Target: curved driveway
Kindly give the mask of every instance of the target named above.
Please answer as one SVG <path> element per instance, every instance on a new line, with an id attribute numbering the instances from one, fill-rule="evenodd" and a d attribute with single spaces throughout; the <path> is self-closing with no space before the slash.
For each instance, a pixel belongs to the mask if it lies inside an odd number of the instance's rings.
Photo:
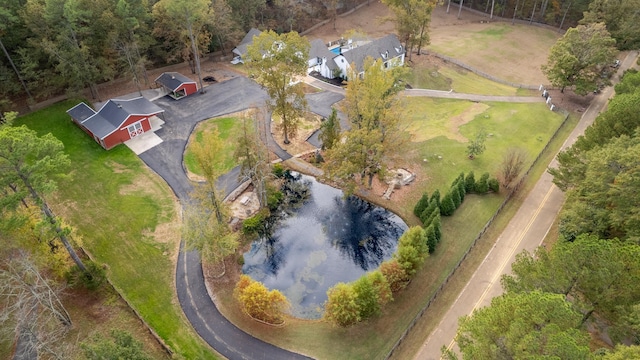
<path id="1" fill-rule="evenodd" d="M 165 110 L 165 125 L 155 133 L 163 139 L 162 143 L 140 154 L 140 158 L 166 181 L 183 203 L 188 200 L 192 185 L 183 167 L 182 157 L 190 134 L 198 122 L 206 119 L 236 112 L 254 107 L 261 107 L 267 99 L 267 95 L 255 82 L 243 77 L 236 77 L 228 81 L 207 87 L 204 94 L 195 94 L 177 101 L 166 97 L 156 100 L 156 104 Z M 186 316 L 200 336 L 218 352 L 229 359 L 309 359 L 308 357 L 282 349 L 258 339 L 244 332 L 228 321 L 218 310 L 207 291 L 199 255 L 196 251 L 185 251 L 183 243 L 181 245 L 176 272 L 176 290 L 180 304 Z M 344 89 L 311 82 L 326 91 L 307 95 L 310 110 L 325 117 L 330 115 L 332 105 L 344 97 Z M 543 98 L 501 97 L 483 96 L 424 90 L 405 91 L 406 96 L 422 96 L 441 97 L 479 101 L 499 101 L 524 102 L 543 101 Z M 268 122 L 271 115 L 267 113 L 259 117 L 262 138 L 270 149 L 284 160 L 292 156 L 279 147 L 272 138 Z M 238 168 L 218 179 L 218 186 L 228 195 L 238 184 Z M 340 114 L 342 129 L 349 129 L 345 115 Z M 309 139 L 312 144 L 318 146 L 317 133 Z"/>
<path id="2" fill-rule="evenodd" d="M 207 87 L 204 94 L 195 94 L 177 101 L 166 97 L 160 98 L 154 102 L 164 110 L 165 125 L 156 134 L 162 138 L 163 142 L 139 155 L 142 160 L 165 180 L 183 203 L 188 201 L 192 185 L 186 174 L 182 160 L 187 141 L 194 128 L 200 121 L 254 107 L 262 107 L 268 96 L 255 82 L 243 77 L 237 77 L 227 81 Z M 311 359 L 302 355 L 282 349 L 251 336 L 228 321 L 218 310 L 207 291 L 199 254 L 195 251 L 186 251 L 182 243 L 176 270 L 176 290 L 180 304 L 187 318 L 198 333 L 207 343 L 219 353 L 229 359 Z M 343 97 L 330 94 L 311 96 L 309 103 L 312 110 L 327 109 Z M 237 168 L 218 179 L 218 185 L 227 196 L 239 184 L 238 177 L 239 172 Z M 287 152 L 277 146 L 269 131 L 265 131 L 269 148 L 281 157 L 291 157 Z M 269 114 L 257 117 L 265 122 L 270 118 Z"/>

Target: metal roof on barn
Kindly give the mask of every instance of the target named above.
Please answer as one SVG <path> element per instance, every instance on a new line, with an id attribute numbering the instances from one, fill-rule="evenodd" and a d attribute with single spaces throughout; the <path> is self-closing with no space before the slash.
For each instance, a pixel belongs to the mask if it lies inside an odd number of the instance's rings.
<path id="1" fill-rule="evenodd" d="M 96 114 L 96 112 L 86 104 L 83 101 L 72 108 L 66 111 L 70 116 L 78 122 L 81 123 L 90 117 Z"/>
<path id="2" fill-rule="evenodd" d="M 178 88 L 184 84 L 190 83 L 195 84 L 195 81 L 177 72 L 164 72 L 154 81 L 159 83 L 172 91 L 176 91 Z"/>
<path id="3" fill-rule="evenodd" d="M 102 106 L 98 112 L 93 112 L 93 110 L 84 103 L 78 104 L 67 112 L 72 118 L 86 128 L 93 134 L 101 139 L 103 139 L 110 134 L 119 129 L 127 120 L 130 116 L 152 116 L 164 112 L 164 110 L 143 97 L 140 97 L 128 100 L 111 99 Z M 89 109 L 94 115 L 87 116 Z"/>

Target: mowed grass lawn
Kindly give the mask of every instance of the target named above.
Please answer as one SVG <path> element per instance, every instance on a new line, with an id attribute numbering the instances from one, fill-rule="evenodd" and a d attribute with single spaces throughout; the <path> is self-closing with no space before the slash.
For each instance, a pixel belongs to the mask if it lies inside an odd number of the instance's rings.
<path id="1" fill-rule="evenodd" d="M 504 154 L 511 148 L 522 148 L 528 155 L 527 167 L 531 164 L 553 133 L 560 125 L 564 117 L 560 114 L 550 111 L 544 103 L 477 103 L 469 101 L 442 99 L 413 98 L 405 98 L 407 108 L 411 110 L 409 130 L 413 135 L 419 157 L 417 161 L 422 163 L 421 167 L 429 179 L 425 188 L 432 191 L 441 184 L 448 184 L 461 172 L 474 171 L 477 179 L 483 172 L 488 172 L 493 176 L 497 175 Z M 473 139 L 482 128 L 488 135 L 485 142 L 486 151 L 472 160 L 467 159 L 466 153 L 469 139 Z"/>
<path id="2" fill-rule="evenodd" d="M 188 171 L 197 175 L 202 175 L 202 171 L 195 159 L 191 146 L 194 141 L 202 145 L 204 137 L 211 136 L 217 131 L 219 139 L 223 145 L 220 153 L 217 158 L 219 161 L 216 165 L 217 170 L 221 173 L 225 173 L 229 171 L 237 165 L 233 155 L 236 148 L 237 140 L 239 138 L 242 127 L 242 120 L 235 117 L 223 117 L 210 119 L 199 123 L 192 133 L 189 142 L 185 151 L 184 160 L 183 160 Z"/>
<path id="3" fill-rule="evenodd" d="M 431 43 L 428 47 L 429 50 L 454 58 L 465 64 L 504 80 L 518 83 L 535 85 L 546 81 L 539 67 L 546 62 L 550 48 L 561 35 L 561 33 L 541 27 L 518 24 L 513 25 L 503 22 L 477 23 L 456 27 L 456 32 L 447 27 L 434 28 L 430 35 Z"/>
<path id="4" fill-rule="evenodd" d="M 409 98 L 405 104 L 413 115 L 409 119 L 411 132 L 416 136 L 412 152 L 408 153 L 406 161 L 415 165 L 408 167 L 419 175 L 410 188 L 410 194 L 400 203 L 383 203 L 400 215 L 411 225 L 417 224 L 417 220 L 412 214 L 413 206 L 425 190 L 431 194 L 437 187 L 444 194 L 453 180 L 459 173 L 473 170 L 478 178 L 484 172 L 495 173 L 506 149 L 513 147 L 521 147 L 529 153 L 528 166 L 542 149 L 550 137 L 562 123 L 563 117 L 547 109 L 544 104 L 496 103 L 480 104 L 466 101 L 436 100 L 421 98 Z M 323 321 L 308 321 L 289 319 L 285 327 L 277 329 L 270 328 L 252 321 L 233 306 L 228 306 L 223 310 L 230 320 L 254 335 L 285 348 L 289 348 L 319 359 L 384 359 L 390 349 L 470 246 L 475 238 L 503 201 L 505 193 L 483 195 L 467 195 L 463 204 L 452 217 L 443 217 L 443 240 L 406 290 L 396 295 L 394 302 L 386 306 L 382 315 L 346 329 L 332 327 Z M 487 141 L 485 153 L 472 160 L 467 159 L 465 139 L 474 135 L 481 127 L 493 134 Z M 217 294 L 222 304 L 233 304 L 231 290 Z M 465 118 L 466 123 L 452 129 L 449 119 L 458 117 Z"/>
<path id="5" fill-rule="evenodd" d="M 200 339 L 183 316 L 175 295 L 174 274 L 180 236 L 178 216 L 179 212 L 170 189 L 163 180 L 147 168 L 139 158 L 125 146 L 121 145 L 109 151 L 104 150 L 73 123 L 65 112 L 78 102 L 66 101 L 18 119 L 16 125 L 25 124 L 42 135 L 50 132 L 64 143 L 66 152 L 72 163 L 69 180 L 59 183 L 56 196 L 48 198 L 54 211 L 73 227 L 73 237 L 91 254 L 99 264 L 106 266 L 109 279 L 142 317 L 177 354 L 186 359 L 216 359 L 212 351 Z"/>
<path id="6" fill-rule="evenodd" d="M 424 64 L 418 63 L 412 67 L 405 81 L 415 89 L 428 89 L 448 91 L 452 90 L 458 93 L 463 93 L 484 95 L 507 96 L 528 96 L 532 94 L 529 91 L 498 83 L 483 77 L 456 65 L 448 63 L 438 66 L 431 64 Z"/>

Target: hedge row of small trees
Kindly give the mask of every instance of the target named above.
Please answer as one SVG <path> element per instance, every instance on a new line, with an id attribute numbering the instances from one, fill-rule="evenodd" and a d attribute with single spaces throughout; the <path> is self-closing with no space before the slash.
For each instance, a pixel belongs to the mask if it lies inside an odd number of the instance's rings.
<path id="1" fill-rule="evenodd" d="M 490 178 L 489 173 L 484 173 L 479 180 L 476 181 L 472 170 L 466 176 L 463 172 L 454 180 L 449 190 L 442 198 L 439 189 L 435 190 L 430 198 L 426 191 L 414 207 L 414 214 L 420 218 L 427 235 L 427 245 L 429 249 L 429 253 L 433 253 L 437 244 L 440 242 L 442 234 L 441 229 L 441 220 L 440 216 L 451 216 L 464 200 L 466 194 L 472 193 L 481 194 L 485 194 L 489 192 L 498 192 L 500 186 L 497 178 Z"/>
<path id="2" fill-rule="evenodd" d="M 417 226 L 409 229 L 401 236 L 398 242 L 398 248 L 393 258 L 382 263 L 379 269 L 364 275 L 356 281 L 349 283 L 338 283 L 327 291 L 328 299 L 325 305 L 324 319 L 335 325 L 346 327 L 380 314 L 382 307 L 393 300 L 393 295 L 404 288 L 422 265 L 429 253 L 427 243 L 427 231 Z"/>

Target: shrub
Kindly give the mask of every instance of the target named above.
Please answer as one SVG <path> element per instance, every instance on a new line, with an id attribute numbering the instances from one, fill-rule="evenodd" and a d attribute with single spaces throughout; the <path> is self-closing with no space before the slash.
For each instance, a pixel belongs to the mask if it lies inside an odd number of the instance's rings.
<path id="1" fill-rule="evenodd" d="M 409 245 L 398 247 L 397 251 L 394 255 L 399 265 L 401 266 L 408 276 L 412 277 L 416 272 L 422 262 L 423 258 L 419 253 L 414 247 Z"/>
<path id="2" fill-rule="evenodd" d="M 89 260 L 84 262 L 87 269 L 87 272 L 82 271 L 76 264 L 68 270 L 65 275 L 67 282 L 71 288 L 78 288 L 83 287 L 88 290 L 93 291 L 98 289 L 106 279 L 106 273 L 104 268 L 93 261 Z"/>
<path id="3" fill-rule="evenodd" d="M 488 173 L 484 173 L 480 179 L 476 182 L 474 190 L 476 194 L 486 194 L 488 191 L 488 183 L 489 175 Z"/>
<path id="4" fill-rule="evenodd" d="M 429 203 L 429 205 L 425 208 L 420 216 L 420 218 L 424 226 L 427 226 L 429 222 L 429 218 L 433 213 L 436 210 L 440 211 L 439 210 L 435 201 Z"/>
<path id="5" fill-rule="evenodd" d="M 429 207 L 429 200 L 428 193 L 425 192 L 416 204 L 414 208 L 414 213 L 417 217 L 421 217 L 421 215 L 424 210 L 428 205 Z"/>
<path id="6" fill-rule="evenodd" d="M 379 304 L 381 307 L 390 302 L 394 300 L 393 299 L 391 288 L 389 282 L 386 277 L 382 274 L 381 270 L 378 269 L 366 275 L 369 279 L 375 291 L 376 291 Z"/>
<path id="7" fill-rule="evenodd" d="M 395 293 L 401 290 L 406 287 L 409 281 L 409 277 L 405 271 L 400 265 L 396 259 L 392 259 L 382 263 L 379 269 L 382 274 L 386 279 L 392 292 Z"/>
<path id="8" fill-rule="evenodd" d="M 400 238 L 398 242 L 398 250 L 394 255 L 400 265 L 409 276 L 413 276 L 421 265 L 428 254 L 428 248 L 426 242 L 426 232 L 420 226 L 414 226 L 407 230 Z"/>
<path id="9" fill-rule="evenodd" d="M 364 320 L 373 316 L 379 315 L 381 308 L 379 300 L 379 295 L 374 287 L 370 277 L 365 275 L 356 280 L 352 285 L 353 289 L 356 295 L 356 300 L 359 310 L 360 319 Z"/>
<path id="10" fill-rule="evenodd" d="M 267 221 L 269 214 L 267 209 L 264 209 L 255 214 L 255 215 L 244 220 L 242 227 L 243 233 L 247 235 L 254 235 L 259 234 L 261 230 L 265 228 L 265 222 Z"/>
<path id="11" fill-rule="evenodd" d="M 439 216 L 440 214 L 440 209 L 435 207 L 434 206 L 433 210 L 430 215 L 426 216 L 423 222 L 423 226 L 426 227 L 431 223 L 435 216 Z M 426 211 L 429 209 L 425 210 Z"/>
<path id="12" fill-rule="evenodd" d="M 281 190 L 278 190 L 274 191 L 269 191 L 267 195 L 267 206 L 271 211 L 275 211 L 278 207 L 284 198 L 284 194 Z"/>
<path id="13" fill-rule="evenodd" d="M 495 178 L 491 178 L 488 182 L 488 186 L 489 190 L 495 193 L 498 193 L 500 188 L 500 184 L 498 180 Z"/>
<path id="14" fill-rule="evenodd" d="M 285 296 L 279 290 L 268 290 L 263 284 L 252 279 L 246 275 L 241 275 L 239 280 L 234 290 L 234 295 L 239 304 L 247 314 L 256 319 L 273 324 L 278 324 L 283 322 L 283 313 L 289 304 Z"/>
<path id="15" fill-rule="evenodd" d="M 450 216 L 454 213 L 455 209 L 455 204 L 452 198 L 452 197 L 451 193 L 448 193 L 442 198 L 441 203 L 440 210 L 440 214 L 444 216 Z"/>
<path id="16" fill-rule="evenodd" d="M 357 301 L 357 295 L 352 286 L 344 283 L 338 283 L 327 291 L 327 296 L 328 298 L 324 306 L 325 308 L 324 319 L 335 325 L 346 327 L 354 324 L 360 321 L 360 310 Z"/>
<path id="17" fill-rule="evenodd" d="M 466 193 L 470 193 L 474 192 L 475 188 L 475 180 L 473 171 L 470 171 L 467 175 L 464 182 L 465 182 L 465 191 Z"/>
<path id="18" fill-rule="evenodd" d="M 464 198 L 466 194 L 466 188 L 464 178 L 458 180 L 457 185 L 459 194 L 462 202 L 464 201 Z"/>
<path id="19" fill-rule="evenodd" d="M 430 199 L 430 202 L 435 202 L 438 208 L 439 207 L 441 206 L 441 197 L 439 189 L 436 189 L 432 195 Z"/>
<path id="20" fill-rule="evenodd" d="M 434 228 L 434 232 L 438 243 L 441 241 L 442 237 L 442 231 L 441 218 L 439 213 L 437 213 L 430 223 Z"/>
<path id="21" fill-rule="evenodd" d="M 274 175 L 278 178 L 283 178 L 285 175 L 285 169 L 283 165 L 279 163 L 277 163 L 273 165 L 272 171 Z"/>
<path id="22" fill-rule="evenodd" d="M 438 241 L 435 232 L 434 227 L 431 223 L 426 229 L 427 239 L 427 245 L 429 250 L 428 250 L 430 254 L 434 252 L 436 248 Z"/>
<path id="23" fill-rule="evenodd" d="M 451 187 L 449 192 L 453 201 L 455 209 L 456 209 L 461 205 L 462 201 L 457 185 L 455 185 Z"/>
<path id="24" fill-rule="evenodd" d="M 458 182 L 460 181 L 464 181 L 464 176 L 465 178 L 463 171 L 462 174 L 461 172 L 452 183 L 452 186 L 457 186 Z"/>

